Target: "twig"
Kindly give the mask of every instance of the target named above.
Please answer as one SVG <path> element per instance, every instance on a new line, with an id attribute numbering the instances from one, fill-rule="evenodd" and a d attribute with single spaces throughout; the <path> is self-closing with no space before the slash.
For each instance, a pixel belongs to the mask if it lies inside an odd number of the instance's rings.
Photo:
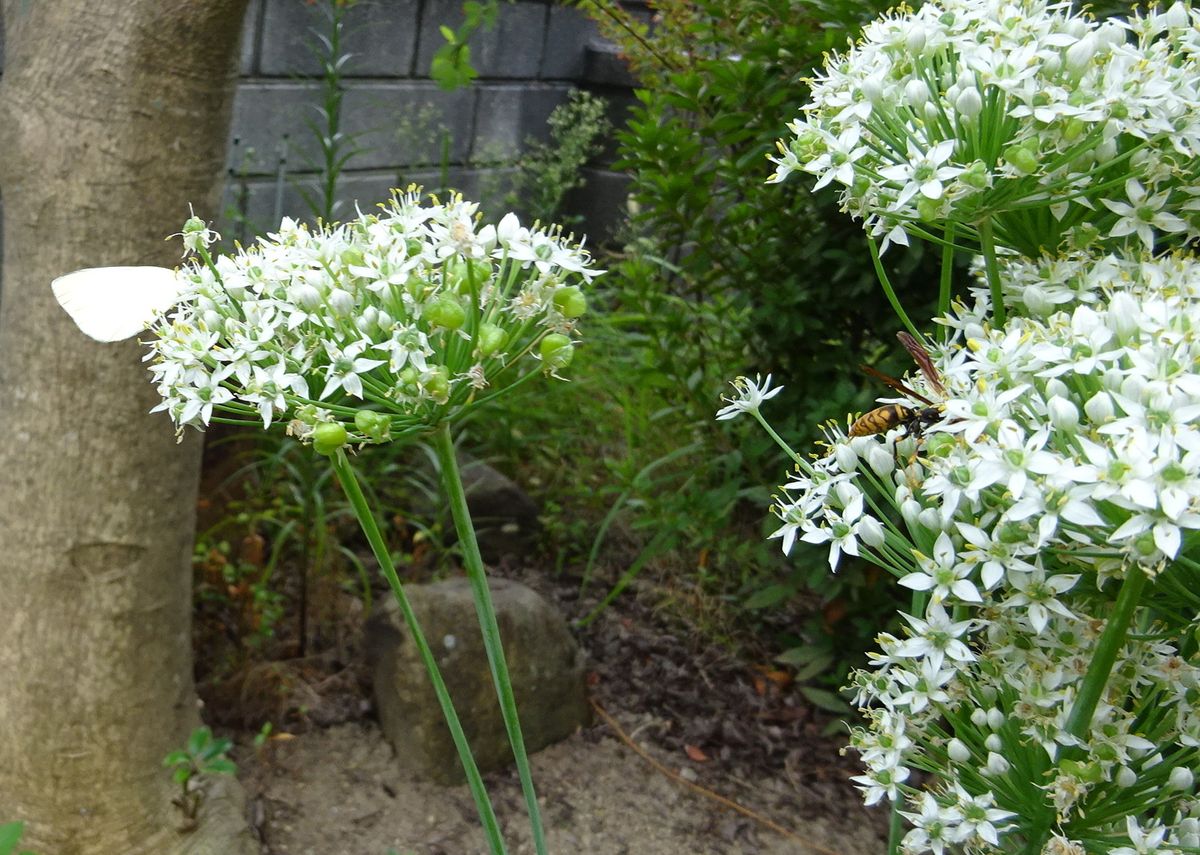
<path id="1" fill-rule="evenodd" d="M 703 796 L 756 822 L 783 836 L 797 841 L 819 855 L 839 855 L 834 851 L 809 841 L 750 809 L 698 784 L 688 781 L 653 758 L 627 735 L 613 717 L 607 713 L 595 699 L 590 699 L 591 705 L 604 722 L 613 730 L 620 740 L 663 775 Z"/>

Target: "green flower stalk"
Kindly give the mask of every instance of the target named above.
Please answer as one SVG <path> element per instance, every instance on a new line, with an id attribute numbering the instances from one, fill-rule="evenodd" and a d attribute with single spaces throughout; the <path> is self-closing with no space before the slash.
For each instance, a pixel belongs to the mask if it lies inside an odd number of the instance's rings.
<path id="1" fill-rule="evenodd" d="M 476 205 L 457 196 L 425 203 L 412 187 L 374 214 L 313 230 L 286 218 L 277 232 L 232 255 L 213 258 L 206 249 L 217 237 L 194 217 L 184 229 L 185 245 L 196 257 L 175 272 L 156 268 L 106 268 L 76 272 L 54 282 L 56 297 L 86 333 L 105 342 L 127 337 L 148 325 L 153 334 L 146 359 L 166 411 L 178 427 L 205 427 L 212 422 L 269 426 L 284 421 L 288 432 L 329 458 L 409 624 L 451 728 L 494 853 L 505 851 L 495 818 L 449 698 L 346 456 L 356 447 L 432 434 L 465 556 L 492 674 L 530 813 L 536 852 L 547 849 L 493 607 L 449 440 L 449 427 L 507 389 L 542 376 L 557 376 L 570 365 L 578 342 L 577 323 L 588 307 L 583 288 L 599 274 L 586 251 L 556 229 L 526 228 L 510 213 L 494 225 L 480 223 Z"/>

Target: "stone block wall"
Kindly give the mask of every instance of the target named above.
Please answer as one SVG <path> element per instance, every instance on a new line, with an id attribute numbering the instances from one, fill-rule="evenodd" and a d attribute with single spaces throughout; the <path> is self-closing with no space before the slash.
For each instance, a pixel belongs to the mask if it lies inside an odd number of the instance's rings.
<path id="1" fill-rule="evenodd" d="M 387 198 L 390 188 L 416 182 L 431 190 L 449 186 L 483 202 L 486 211 L 501 205 L 506 176 L 529 138 L 546 139 L 546 120 L 573 88 L 584 88 L 611 99 L 613 120 L 619 121 L 631 99 L 631 82 L 585 15 L 575 9 L 537 0 L 501 2 L 497 26 L 478 32 L 471 42 L 471 60 L 480 77 L 470 86 L 446 93 L 429 78 L 430 61 L 443 40 L 438 28 L 462 23 L 462 0 L 361 0 L 347 12 L 344 47 L 352 56 L 344 67 L 343 133 L 354 136 L 357 152 L 347 162 L 339 188 L 338 218 L 352 216 L 356 204 L 365 211 Z M 224 233 L 243 239 L 287 216 L 305 216 L 308 211 L 300 187 L 313 187 L 319 153 L 310 123 L 321 123 L 320 69 L 312 49 L 316 34 L 329 28 L 322 10 L 301 0 L 252 0 L 243 41 L 242 64 L 228 155 L 229 178 L 221 218 Z M 609 235 L 624 213 L 625 179 L 602 163 L 586 168 L 587 187 L 571 196 L 571 213 L 583 216 L 583 228 L 596 239 Z"/>

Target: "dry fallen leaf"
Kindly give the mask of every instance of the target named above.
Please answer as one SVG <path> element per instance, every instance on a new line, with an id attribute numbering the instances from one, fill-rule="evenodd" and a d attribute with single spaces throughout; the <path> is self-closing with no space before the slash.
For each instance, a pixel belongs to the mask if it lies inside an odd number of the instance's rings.
<path id="1" fill-rule="evenodd" d="M 690 759 L 696 762 L 705 762 L 709 759 L 705 753 L 699 748 L 693 745 L 684 745 L 685 752 Z"/>

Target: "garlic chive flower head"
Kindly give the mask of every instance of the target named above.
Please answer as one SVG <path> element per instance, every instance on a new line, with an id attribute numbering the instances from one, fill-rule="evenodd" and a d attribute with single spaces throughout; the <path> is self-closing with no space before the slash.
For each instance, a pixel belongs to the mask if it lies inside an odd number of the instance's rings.
<path id="1" fill-rule="evenodd" d="M 913 11 L 905 7 L 872 23 L 848 53 L 830 57 L 787 141 L 780 141 L 773 182 L 799 170 L 817 176 L 816 186 L 840 185 L 843 209 L 864 221 L 869 232 L 887 242 L 907 243 L 909 236 L 938 235 L 949 222 L 959 243 L 977 238 L 977 224 L 990 222 L 996 244 L 1033 258 L 1046 250 L 1081 249 L 1095 246 L 1164 249 L 1200 234 L 1200 12 L 1180 3 L 1128 19 L 1099 22 L 1071 11 L 1069 4 L 1030 0 L 934 0 Z"/>
<path id="2" fill-rule="evenodd" d="M 558 375 L 569 364 L 586 304 L 581 288 L 597 276 L 587 252 L 555 229 L 528 228 L 509 213 L 496 225 L 481 224 L 476 205 L 454 195 L 448 201 L 426 200 L 412 187 L 373 214 L 364 214 L 352 222 L 312 229 L 285 218 L 277 232 L 232 255 L 209 258 L 205 252 L 179 270 L 180 300 L 153 323 L 148 361 L 165 409 L 178 425 L 206 426 L 213 418 L 289 422 L 289 431 L 329 452 L 345 442 L 377 442 L 423 430 L 536 373 Z M 193 227 L 184 234 L 197 234 L 196 248 L 203 250 L 209 236 Z"/>
<path id="3" fill-rule="evenodd" d="M 912 825 L 904 851 L 1000 852 L 1022 847 L 1030 838 L 1029 817 L 1050 816 L 1065 839 L 1104 839 L 1111 852 L 1179 851 L 1180 841 L 1197 839 L 1191 770 L 1200 768 L 1200 658 L 1196 654 L 1200 550 L 1200 261 L 1180 254 L 1157 258 L 1079 255 L 1053 260 L 1005 260 L 1000 273 L 1014 312 L 1002 329 L 991 326 L 990 288 L 977 288 L 974 301 L 941 320 L 954 334 L 933 356 L 945 390 L 942 419 L 915 441 L 898 429 L 887 435 L 851 438 L 831 427 L 828 452 L 783 485 L 775 510 L 785 553 L 801 541 L 826 546 L 831 564 L 847 553 L 873 561 L 922 596 L 900 635 L 883 634 L 871 668 L 854 673 L 851 684 L 868 720 L 851 738 L 867 769 L 857 780 L 867 801 L 902 798 Z M 1069 720 L 1121 584 L 1134 573 L 1147 577 L 1143 602 L 1090 721 L 1075 727 Z M 912 768 L 932 772 L 937 783 L 919 790 L 901 785 Z M 1030 781 L 1029 764 L 1055 772 Z"/>

